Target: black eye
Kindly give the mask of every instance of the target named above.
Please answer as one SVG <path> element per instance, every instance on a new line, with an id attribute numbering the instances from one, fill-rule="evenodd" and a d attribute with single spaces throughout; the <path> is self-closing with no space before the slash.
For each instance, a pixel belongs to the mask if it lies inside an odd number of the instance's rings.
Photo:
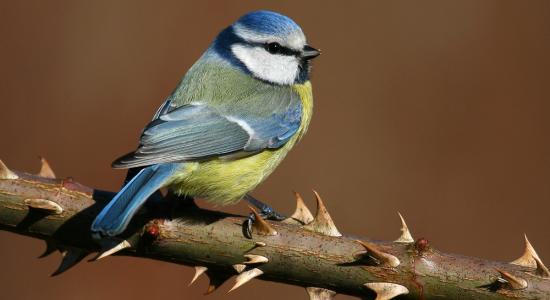
<path id="1" fill-rule="evenodd" d="M 269 43 L 265 44 L 265 48 L 268 52 L 272 54 L 276 54 L 281 52 L 282 47 L 279 43 L 273 42 L 274 43 Z"/>

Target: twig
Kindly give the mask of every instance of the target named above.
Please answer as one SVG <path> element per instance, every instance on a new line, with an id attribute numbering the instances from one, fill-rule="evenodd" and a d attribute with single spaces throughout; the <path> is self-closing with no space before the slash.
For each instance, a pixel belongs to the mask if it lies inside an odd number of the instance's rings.
<path id="1" fill-rule="evenodd" d="M 211 279 L 207 293 L 211 293 L 232 276 L 237 275 L 231 291 L 254 278 L 279 282 L 306 287 L 311 299 L 332 299 L 335 293 L 347 294 L 369 299 L 390 299 L 399 295 L 405 299 L 550 299 L 550 273 L 526 238 L 526 253 L 512 263 L 498 262 L 443 253 L 433 249 L 426 239 L 413 240 L 404 218 L 401 236 L 394 242 L 384 242 L 341 236 L 321 199 L 317 193 L 318 211 L 314 218 L 297 194 L 297 211 L 288 219 L 282 222 L 256 222 L 252 239 L 245 238 L 242 231 L 244 217 L 201 209 L 190 203 L 179 203 L 171 196 L 143 209 L 120 239 L 98 245 L 89 234 L 90 225 L 95 216 L 112 197 L 113 193 L 94 190 L 67 179 L 57 179 L 11 171 L 0 160 L 0 229 L 45 240 L 48 245 L 43 257 L 57 250 L 61 251 L 63 258 L 60 268 L 51 275 L 61 274 L 93 252 L 99 253 L 96 259 L 104 258 L 112 254 L 152 258 L 195 267 L 196 275 L 192 282 L 204 273 Z M 52 177 L 54 173 L 48 167 L 44 173 Z"/>

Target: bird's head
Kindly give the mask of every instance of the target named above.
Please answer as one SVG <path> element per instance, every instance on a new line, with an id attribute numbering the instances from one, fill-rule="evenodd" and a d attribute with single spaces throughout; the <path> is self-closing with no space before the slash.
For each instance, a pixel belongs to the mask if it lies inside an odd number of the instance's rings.
<path id="1" fill-rule="evenodd" d="M 275 84 L 284 85 L 289 85 L 297 83 L 302 83 L 309 79 L 310 65 L 310 60 L 319 55 L 320 51 L 308 45 L 304 34 L 300 27 L 291 19 L 283 15 L 269 11 L 256 11 L 244 15 L 233 24 L 220 33 L 213 44 L 213 50 L 223 58 L 258 79 Z"/>

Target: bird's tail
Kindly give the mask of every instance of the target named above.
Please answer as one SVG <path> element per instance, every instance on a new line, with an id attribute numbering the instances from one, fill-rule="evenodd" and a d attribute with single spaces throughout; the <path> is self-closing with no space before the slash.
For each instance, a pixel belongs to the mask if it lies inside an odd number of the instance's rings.
<path id="1" fill-rule="evenodd" d="M 176 163 L 167 164 L 153 165 L 144 168 L 127 183 L 103 209 L 96 218 L 92 224 L 91 229 L 94 235 L 107 236 L 116 236 L 124 231 L 132 218 L 139 209 L 151 195 L 160 188 L 164 186 L 171 176 L 175 174 L 180 168 L 182 164 Z"/>

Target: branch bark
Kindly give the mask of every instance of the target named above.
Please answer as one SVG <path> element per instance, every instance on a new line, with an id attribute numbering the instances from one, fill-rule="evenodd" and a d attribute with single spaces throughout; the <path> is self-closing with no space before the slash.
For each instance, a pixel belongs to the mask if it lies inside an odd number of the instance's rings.
<path id="1" fill-rule="evenodd" d="M 233 289 L 255 278 L 305 287 L 311 299 L 331 299 L 335 293 L 347 294 L 367 299 L 390 299 L 398 295 L 404 299 L 550 299 L 550 274 L 528 241 L 525 254 L 513 264 L 443 253 L 433 248 L 423 239 L 413 241 L 403 220 L 403 235 L 395 242 L 383 242 L 340 235 L 319 197 L 317 215 L 314 220 L 299 198 L 297 212 L 286 222 L 269 222 L 256 228 L 252 239 L 244 238 L 242 224 L 245 217 L 201 209 L 188 203 L 173 204 L 175 199 L 166 199 L 143 209 L 116 244 L 98 245 L 89 234 L 90 225 L 96 215 L 115 193 L 90 189 L 69 179 L 57 179 L 10 171 L 0 160 L 0 229 L 45 240 L 49 244 L 45 255 L 57 250 L 61 251 L 64 258 L 60 267 L 53 275 L 62 273 L 94 251 L 106 256 L 113 253 L 161 260 L 195 267 L 198 276 L 205 273 L 210 279 L 209 294 L 232 276 L 237 275 Z"/>

